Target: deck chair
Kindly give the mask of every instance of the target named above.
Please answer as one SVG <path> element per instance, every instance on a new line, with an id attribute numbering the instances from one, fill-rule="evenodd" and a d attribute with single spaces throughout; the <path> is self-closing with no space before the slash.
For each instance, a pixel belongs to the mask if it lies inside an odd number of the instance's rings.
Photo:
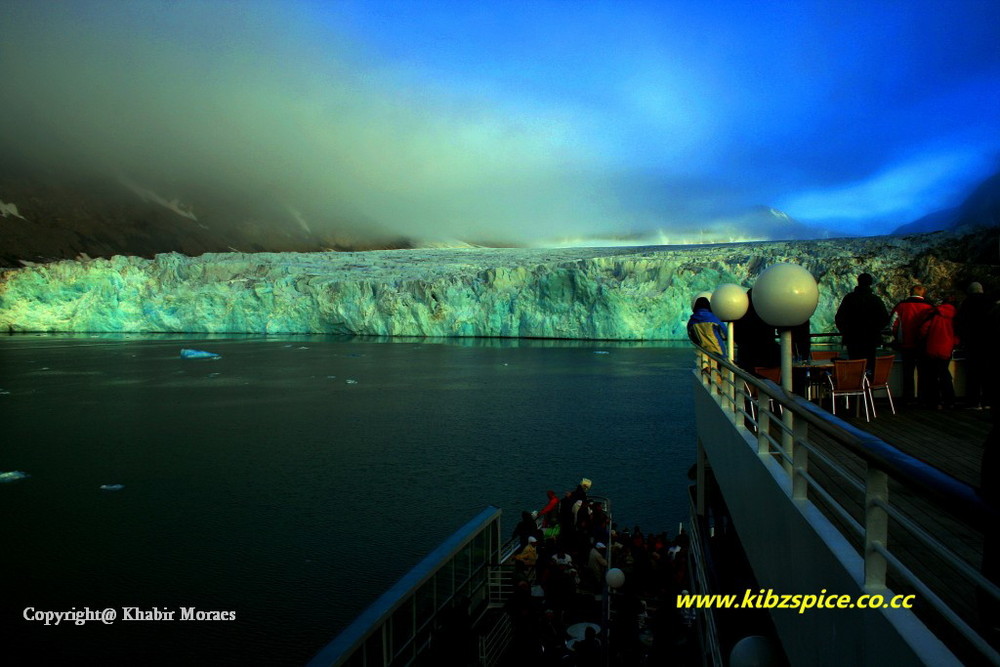
<path id="1" fill-rule="evenodd" d="M 869 399 L 874 413 L 874 403 L 873 392 L 876 390 L 884 390 L 888 398 L 892 414 L 896 414 L 889 384 L 889 379 L 894 361 L 894 355 L 876 357 L 873 375 L 868 388 Z"/>
<path id="2" fill-rule="evenodd" d="M 831 412 L 836 415 L 836 403 L 838 396 L 843 396 L 845 400 L 845 407 L 849 408 L 849 396 L 859 396 L 865 410 L 866 421 L 870 421 L 871 417 L 869 410 L 869 397 L 868 390 L 869 384 L 866 372 L 867 360 L 863 359 L 855 360 L 834 360 L 834 372 L 828 376 L 830 386 L 831 406 Z M 859 406 L 856 411 L 861 411 Z"/>
<path id="3" fill-rule="evenodd" d="M 772 381 L 780 385 L 780 377 L 781 371 L 780 367 L 754 367 L 754 374 L 761 377 Z M 750 404 L 752 417 L 755 422 L 757 418 L 756 404 L 759 398 L 757 388 L 744 382 L 745 392 L 752 397 Z M 769 399 L 769 408 L 774 412 L 773 400 Z M 780 404 L 778 407 L 778 414 L 782 413 Z"/>

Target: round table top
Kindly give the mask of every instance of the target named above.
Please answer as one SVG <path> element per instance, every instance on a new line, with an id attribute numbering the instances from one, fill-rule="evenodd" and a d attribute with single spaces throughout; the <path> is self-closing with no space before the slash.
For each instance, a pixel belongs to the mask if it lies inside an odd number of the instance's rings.
<path id="1" fill-rule="evenodd" d="M 589 627 L 593 628 L 596 632 L 600 632 L 601 628 L 598 624 L 586 622 L 582 622 L 571 625 L 565 630 L 572 638 L 580 640 L 584 639 L 586 635 L 586 629 Z"/>

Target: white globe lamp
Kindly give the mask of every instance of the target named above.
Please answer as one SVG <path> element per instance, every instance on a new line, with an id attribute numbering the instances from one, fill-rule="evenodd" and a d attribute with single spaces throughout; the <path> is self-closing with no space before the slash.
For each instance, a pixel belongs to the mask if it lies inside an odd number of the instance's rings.
<path id="1" fill-rule="evenodd" d="M 748 309 L 749 301 L 745 289 L 735 283 L 725 283 L 718 286 L 711 296 L 710 300 L 713 313 L 722 321 L 733 321 L 738 320 L 744 316 Z"/>
<path id="2" fill-rule="evenodd" d="M 808 320 L 814 313 L 818 303 L 818 286 L 811 274 L 801 266 L 787 263 L 780 263 L 771 266 L 760 275 L 753 288 L 753 301 L 755 310 L 765 322 L 777 327 L 789 327 L 801 324 Z"/>
<path id="3" fill-rule="evenodd" d="M 610 568 L 606 574 L 606 582 L 608 586 L 614 589 L 621 588 L 625 582 L 625 574 L 620 568 Z"/>
<path id="4" fill-rule="evenodd" d="M 732 362 L 735 354 L 733 322 L 743 317 L 748 309 L 749 301 L 745 290 L 739 285 L 732 283 L 725 283 L 718 286 L 711 297 L 712 312 L 721 320 L 727 323 L 727 358 Z"/>
<path id="5" fill-rule="evenodd" d="M 777 664 L 775 657 L 775 652 L 768 639 L 762 636 L 748 636 L 737 642 L 731 651 L 729 663 L 731 667 L 771 667 Z"/>
<path id="6" fill-rule="evenodd" d="M 807 321 L 815 312 L 818 302 L 818 286 L 811 274 L 801 266 L 787 263 L 780 263 L 771 266 L 760 275 L 753 288 L 753 304 L 757 313 L 766 323 L 782 329 L 780 336 L 781 346 L 781 385 L 789 393 L 792 389 L 792 355 L 791 328 Z M 792 419 L 791 411 L 785 411 L 785 421 L 790 428 Z"/>

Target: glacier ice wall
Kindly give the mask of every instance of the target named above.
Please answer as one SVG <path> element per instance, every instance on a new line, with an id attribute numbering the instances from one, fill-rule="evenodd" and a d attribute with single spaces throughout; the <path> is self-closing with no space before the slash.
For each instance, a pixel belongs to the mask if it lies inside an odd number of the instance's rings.
<path id="1" fill-rule="evenodd" d="M 750 287 L 761 271 L 776 262 L 795 262 L 807 268 L 819 281 L 820 303 L 812 322 L 812 331 L 834 331 L 833 316 L 842 296 L 854 288 L 857 272 L 868 271 L 877 277 L 876 289 L 889 306 L 904 297 L 912 279 L 908 266 L 915 254 L 929 245 L 923 236 L 668 247 L 541 249 L 429 249 L 336 253 L 207 254 L 196 258 L 164 253 L 151 260 L 134 257 L 59 262 L 9 270 L 0 277 L 0 328 L 5 331 L 78 332 L 314 333 L 390 336 L 466 336 L 641 340 L 685 339 L 691 295 L 727 281 Z"/>

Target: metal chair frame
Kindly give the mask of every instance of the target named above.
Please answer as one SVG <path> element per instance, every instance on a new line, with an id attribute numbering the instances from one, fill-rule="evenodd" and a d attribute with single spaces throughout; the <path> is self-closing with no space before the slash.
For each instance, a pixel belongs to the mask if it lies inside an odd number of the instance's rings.
<path id="1" fill-rule="evenodd" d="M 869 412 L 869 384 L 866 372 L 867 360 L 863 359 L 855 360 L 834 360 L 834 372 L 827 376 L 830 385 L 831 411 L 836 416 L 836 401 L 838 396 L 845 396 L 845 408 L 849 409 L 849 396 L 860 396 L 865 410 L 866 421 L 871 421 L 871 417 L 876 416 L 873 403 Z M 860 413 L 860 407 L 855 410 Z"/>
<path id="2" fill-rule="evenodd" d="M 894 361 L 895 355 L 887 355 L 875 358 L 875 366 L 873 371 L 873 375 L 868 388 L 869 399 L 871 403 L 873 412 L 874 412 L 874 402 L 873 391 L 878 390 L 884 390 L 888 398 L 892 414 L 896 414 L 892 395 L 889 384 L 889 380 Z"/>

